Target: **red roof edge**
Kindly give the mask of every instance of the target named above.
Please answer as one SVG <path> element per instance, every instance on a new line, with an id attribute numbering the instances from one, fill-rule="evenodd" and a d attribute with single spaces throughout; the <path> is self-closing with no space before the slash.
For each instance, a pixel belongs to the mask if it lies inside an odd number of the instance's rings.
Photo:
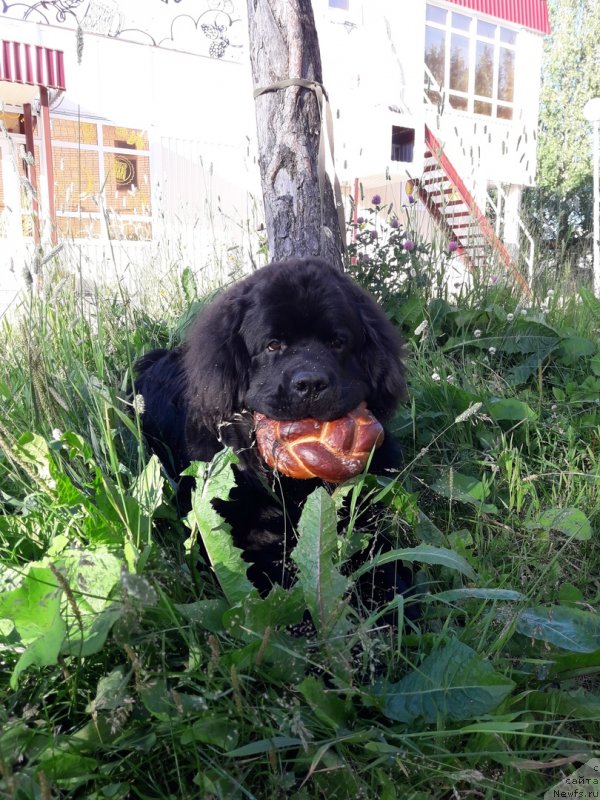
<path id="1" fill-rule="evenodd" d="M 476 12 L 496 17 L 507 22 L 525 27 L 543 34 L 551 34 L 548 12 L 547 0 L 448 0 L 453 4 L 468 8 Z"/>

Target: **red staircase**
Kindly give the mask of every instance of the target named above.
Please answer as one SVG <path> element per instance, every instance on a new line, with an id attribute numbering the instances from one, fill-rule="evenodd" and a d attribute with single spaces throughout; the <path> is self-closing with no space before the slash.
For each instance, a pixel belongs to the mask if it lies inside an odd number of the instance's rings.
<path id="1" fill-rule="evenodd" d="M 445 154 L 443 148 L 429 128 L 425 125 L 425 138 L 426 146 L 423 176 L 417 184 L 419 197 L 448 238 L 457 242 L 458 246 L 457 252 L 473 272 L 494 263 L 500 263 L 515 279 L 522 289 L 529 293 L 529 285 L 514 263 L 510 255 Z"/>

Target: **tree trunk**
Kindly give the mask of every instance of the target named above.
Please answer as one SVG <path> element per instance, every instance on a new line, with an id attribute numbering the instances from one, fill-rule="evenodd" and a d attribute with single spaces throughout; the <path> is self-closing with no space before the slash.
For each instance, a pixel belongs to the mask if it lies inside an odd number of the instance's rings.
<path id="1" fill-rule="evenodd" d="M 342 237 L 331 183 L 325 173 L 323 154 L 319 155 L 322 132 L 321 113 L 325 113 L 315 90 L 293 84 L 258 95 L 255 99 L 260 170 L 270 257 L 275 261 L 293 257 L 321 256 L 342 269 Z M 248 0 L 250 52 L 255 90 L 267 88 L 277 82 L 292 79 L 304 79 L 322 84 L 322 71 L 318 39 L 310 0 Z"/>

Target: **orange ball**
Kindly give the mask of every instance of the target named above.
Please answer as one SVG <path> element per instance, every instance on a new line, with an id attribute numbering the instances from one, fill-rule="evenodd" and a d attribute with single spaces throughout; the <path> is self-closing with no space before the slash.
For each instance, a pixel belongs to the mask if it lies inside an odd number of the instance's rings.
<path id="1" fill-rule="evenodd" d="M 361 403 L 357 408 L 340 418 L 328 422 L 311 418 L 289 421 L 273 420 L 256 411 L 254 417 L 257 443 L 260 455 L 269 467 L 290 477 L 298 479 L 320 478 L 331 483 L 339 483 L 362 472 L 374 447 L 380 446 L 384 437 L 383 427 L 367 409 L 365 403 Z"/>

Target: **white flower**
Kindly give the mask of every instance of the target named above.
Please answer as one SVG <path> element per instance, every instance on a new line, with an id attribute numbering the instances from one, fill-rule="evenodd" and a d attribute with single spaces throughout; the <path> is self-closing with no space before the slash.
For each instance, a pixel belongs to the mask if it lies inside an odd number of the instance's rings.
<path id="1" fill-rule="evenodd" d="M 477 328 L 474 332 L 474 334 L 475 338 L 479 339 L 481 337 L 482 333 L 482 331 L 478 329 Z"/>
<path id="2" fill-rule="evenodd" d="M 62 431 L 58 428 L 54 428 L 52 431 L 52 439 L 53 441 L 57 441 L 61 439 L 62 435 Z"/>
<path id="3" fill-rule="evenodd" d="M 554 296 L 555 292 L 556 291 L 552 289 L 548 289 L 547 294 L 549 298 L 552 298 Z"/>
<path id="4" fill-rule="evenodd" d="M 436 382 L 439 382 L 441 379 L 440 375 L 436 372 L 433 372 L 431 376 L 431 379 Z"/>
<path id="5" fill-rule="evenodd" d="M 417 327 L 415 330 L 415 336 L 419 336 L 425 332 L 428 328 L 428 320 L 424 319 Z"/>
<path id="6" fill-rule="evenodd" d="M 508 322 L 512 322 L 514 319 L 514 314 L 512 313 L 508 313 L 507 316 L 507 320 Z"/>
<path id="7" fill-rule="evenodd" d="M 527 308 L 523 308 L 521 311 L 521 315 L 524 316 L 526 316 L 528 312 L 528 310 Z"/>
<path id="8" fill-rule="evenodd" d="M 493 357 L 496 353 L 497 352 L 495 347 L 494 346 L 490 346 L 488 350 L 489 354 Z"/>
<path id="9" fill-rule="evenodd" d="M 145 401 L 143 395 L 139 394 L 136 394 L 133 400 L 133 406 L 134 412 L 140 415 L 143 415 L 145 411 Z"/>

